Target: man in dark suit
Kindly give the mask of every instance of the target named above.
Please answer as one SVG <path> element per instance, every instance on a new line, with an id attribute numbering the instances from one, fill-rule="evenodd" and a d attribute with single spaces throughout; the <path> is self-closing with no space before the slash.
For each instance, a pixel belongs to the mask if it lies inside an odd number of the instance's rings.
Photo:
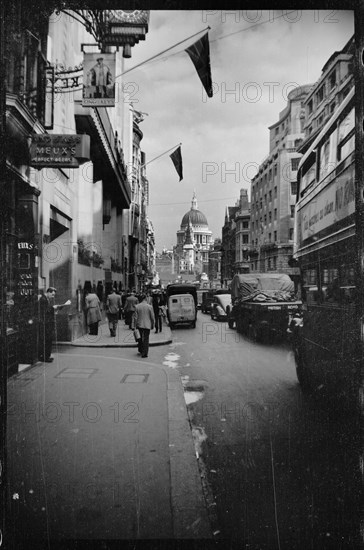
<path id="1" fill-rule="evenodd" d="M 136 325 L 140 333 L 140 338 L 138 342 L 138 350 L 143 358 L 148 357 L 149 345 L 149 338 L 150 332 L 154 327 L 155 322 L 155 318 L 152 306 L 147 303 L 147 298 L 145 294 L 141 296 L 141 302 L 137 305 L 135 309 Z"/>
<path id="2" fill-rule="evenodd" d="M 53 287 L 49 287 L 46 292 L 46 293 L 41 296 L 38 303 L 39 307 L 39 342 L 38 355 L 40 361 L 51 362 L 54 360 L 51 356 L 52 344 L 55 328 L 55 310 L 58 307 L 52 304 L 57 290 Z"/>
<path id="3" fill-rule="evenodd" d="M 119 316 L 119 312 L 121 308 L 121 296 L 115 292 L 114 288 L 108 296 L 106 302 L 106 310 L 109 324 L 110 336 L 115 338 L 116 332 Z"/>

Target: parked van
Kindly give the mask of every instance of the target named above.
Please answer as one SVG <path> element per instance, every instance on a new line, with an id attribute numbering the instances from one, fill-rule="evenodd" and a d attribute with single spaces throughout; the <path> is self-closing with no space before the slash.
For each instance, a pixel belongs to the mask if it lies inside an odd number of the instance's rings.
<path id="1" fill-rule="evenodd" d="M 181 284 L 172 284 L 167 286 L 166 293 L 167 297 L 168 317 L 170 328 L 174 328 L 175 324 L 188 324 L 194 329 L 196 325 L 197 309 L 197 294 L 196 289 L 193 285 Z"/>

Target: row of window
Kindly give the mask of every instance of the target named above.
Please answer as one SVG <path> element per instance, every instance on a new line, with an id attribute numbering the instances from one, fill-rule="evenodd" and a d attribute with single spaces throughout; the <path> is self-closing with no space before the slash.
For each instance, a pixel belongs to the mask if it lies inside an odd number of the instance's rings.
<path id="1" fill-rule="evenodd" d="M 307 111 L 309 116 L 313 112 L 314 106 L 317 107 L 324 99 L 327 94 L 327 92 L 330 93 L 336 85 L 336 70 L 335 68 L 315 94 L 314 98 L 311 98 L 307 104 Z"/>
<path id="2" fill-rule="evenodd" d="M 277 242 L 277 231 L 274 231 L 272 235 L 271 231 L 269 234 L 268 232 L 268 243 Z M 289 240 L 293 240 L 294 233 L 294 229 L 293 228 L 289 228 L 288 237 Z M 252 245 L 258 247 L 259 240 L 257 237 L 256 239 L 252 239 Z"/>
<path id="3" fill-rule="evenodd" d="M 261 199 L 255 201 L 255 204 L 252 200 L 252 209 L 254 209 L 258 210 L 263 208 L 263 197 L 259 198 Z M 297 182 L 295 181 L 296 182 L 291 182 L 290 186 L 290 190 L 291 194 L 295 196 L 297 193 Z M 267 200 L 269 204 L 272 200 L 272 190 L 269 191 L 269 192 L 264 195 L 264 204 L 267 205 Z M 277 187 L 275 187 L 274 190 L 274 198 L 277 198 Z"/>

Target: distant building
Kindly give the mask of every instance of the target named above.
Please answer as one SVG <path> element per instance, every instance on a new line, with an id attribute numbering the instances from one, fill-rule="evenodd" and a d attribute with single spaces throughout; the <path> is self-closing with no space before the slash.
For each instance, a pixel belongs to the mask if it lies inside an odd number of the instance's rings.
<path id="1" fill-rule="evenodd" d="M 235 215 L 239 210 L 238 201 L 237 205 L 232 207 L 226 207 L 225 222 L 222 231 L 221 260 L 221 283 L 224 287 L 229 285 L 235 273 L 236 249 L 236 228 Z"/>
<path id="2" fill-rule="evenodd" d="M 235 241 L 236 250 L 235 253 L 235 273 L 248 273 L 250 269 L 250 204 L 248 198 L 248 193 L 246 189 L 241 189 L 240 191 L 239 208 L 235 215 L 236 230 Z"/>
<path id="3" fill-rule="evenodd" d="M 212 233 L 209 229 L 206 217 L 197 207 L 196 193 L 194 191 L 190 209 L 183 217 L 181 223 L 180 228 L 177 232 L 177 244 L 174 249 L 175 262 L 178 267 L 178 273 L 184 275 L 192 275 L 197 276 L 204 272 L 208 272 L 209 250 L 212 243 Z"/>
<path id="4" fill-rule="evenodd" d="M 217 282 L 221 283 L 221 251 L 222 243 L 221 238 L 216 238 L 210 248 L 209 255 L 209 259 L 208 278 L 211 283 Z"/>
<path id="5" fill-rule="evenodd" d="M 293 251 L 294 210 L 297 190 L 297 168 L 302 155 L 297 151 L 304 138 L 303 125 L 303 108 L 304 102 L 313 85 L 305 85 L 296 88 L 289 93 L 287 107 L 280 113 L 279 120 L 269 127 L 270 135 L 270 149 L 269 154 L 259 167 L 258 174 L 252 179 L 251 194 L 251 238 L 250 265 L 251 271 L 260 272 L 276 271 L 296 275 L 296 268 L 290 267 L 288 263 Z"/>

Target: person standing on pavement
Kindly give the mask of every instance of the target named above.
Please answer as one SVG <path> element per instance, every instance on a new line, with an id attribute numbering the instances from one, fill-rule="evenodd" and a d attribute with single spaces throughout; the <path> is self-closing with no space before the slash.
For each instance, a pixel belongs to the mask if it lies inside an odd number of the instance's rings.
<path id="1" fill-rule="evenodd" d="M 106 305 L 106 311 L 108 319 L 110 334 L 111 337 L 115 337 L 119 318 L 119 312 L 121 308 L 121 296 L 115 292 L 115 288 L 112 288 L 111 293 L 107 296 Z"/>
<path id="2" fill-rule="evenodd" d="M 138 351 L 141 355 L 142 358 L 148 357 L 149 346 L 149 342 L 150 330 L 154 329 L 155 319 L 154 314 L 152 306 L 147 303 L 147 299 L 146 295 L 141 295 L 141 302 L 137 305 L 135 310 L 136 326 L 140 333 L 140 338 L 138 341 Z"/>
<path id="3" fill-rule="evenodd" d="M 136 305 L 138 304 L 138 300 L 136 296 L 134 291 L 132 291 L 130 295 L 126 299 L 124 313 L 125 311 L 125 319 L 126 323 L 129 327 L 129 329 L 132 329 L 133 317 L 133 316 L 135 312 Z"/>
<path id="4" fill-rule="evenodd" d="M 102 317 L 100 309 L 100 301 L 96 293 L 97 292 L 91 292 L 87 294 L 85 301 L 87 316 L 87 324 L 89 328 L 89 335 L 98 335 L 98 327 Z"/>
<path id="5" fill-rule="evenodd" d="M 40 361 L 52 362 L 53 358 L 51 357 L 52 345 L 55 329 L 55 312 L 58 307 L 52 304 L 57 290 L 53 287 L 49 287 L 46 292 L 46 293 L 41 296 L 38 303 L 39 309 L 39 350 L 38 357 Z"/>

